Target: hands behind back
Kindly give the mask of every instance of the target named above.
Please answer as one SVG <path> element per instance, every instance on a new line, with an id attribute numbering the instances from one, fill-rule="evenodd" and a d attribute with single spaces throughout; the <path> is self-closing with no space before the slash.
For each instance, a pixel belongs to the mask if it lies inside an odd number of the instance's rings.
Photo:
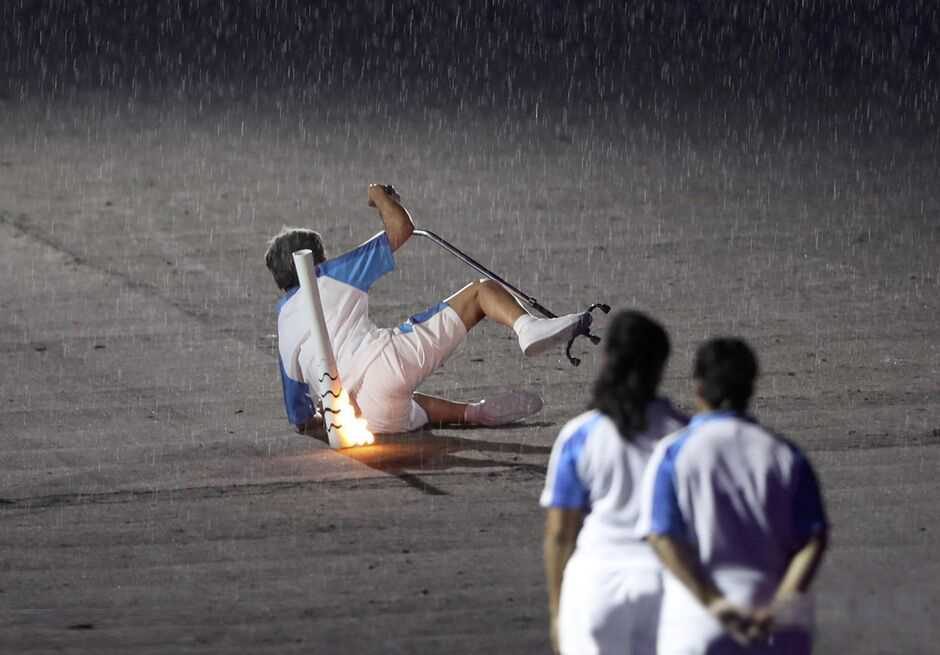
<path id="1" fill-rule="evenodd" d="M 754 616 L 747 610 L 732 603 L 723 597 L 719 597 L 707 605 L 708 612 L 718 621 L 729 635 L 738 643 L 743 646 L 748 646 L 752 641 L 752 633 L 755 627 Z"/>
<path id="2" fill-rule="evenodd" d="M 708 611 L 722 626 L 731 637 L 739 644 L 746 647 L 752 644 L 767 642 L 776 627 L 774 617 L 775 604 L 759 608 L 752 612 L 732 603 L 724 598 L 719 598 L 708 605 Z"/>

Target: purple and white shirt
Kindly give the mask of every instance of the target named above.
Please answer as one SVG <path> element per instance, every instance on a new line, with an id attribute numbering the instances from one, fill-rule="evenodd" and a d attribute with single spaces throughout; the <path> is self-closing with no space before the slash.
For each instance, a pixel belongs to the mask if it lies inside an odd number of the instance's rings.
<path id="1" fill-rule="evenodd" d="M 659 443 L 651 457 L 643 485 L 642 514 L 638 524 L 640 536 L 665 535 L 688 544 L 720 589 L 732 601 L 751 607 L 769 600 L 794 555 L 810 537 L 828 530 L 817 478 L 807 460 L 796 446 L 763 428 L 755 420 L 737 412 L 718 411 L 694 416 L 685 430 Z"/>

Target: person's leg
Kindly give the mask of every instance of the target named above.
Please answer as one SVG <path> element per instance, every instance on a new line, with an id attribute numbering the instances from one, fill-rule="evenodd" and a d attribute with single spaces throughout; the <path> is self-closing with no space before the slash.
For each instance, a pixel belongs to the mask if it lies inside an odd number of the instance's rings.
<path id="1" fill-rule="evenodd" d="M 430 423 L 460 423 L 465 422 L 465 413 L 469 404 L 449 401 L 441 398 L 416 392 L 412 396 L 414 400 L 425 412 Z"/>
<path id="2" fill-rule="evenodd" d="M 468 331 L 486 316 L 510 329 L 519 317 L 527 313 L 514 297 L 503 287 L 494 281 L 485 279 L 469 284 L 444 301 L 457 312 Z"/>
<path id="3" fill-rule="evenodd" d="M 513 422 L 530 416 L 541 410 L 544 402 L 537 394 L 525 391 L 513 391 L 473 403 L 459 403 L 420 393 L 413 393 L 413 400 L 425 412 L 429 423 L 471 423 L 491 427 Z"/>
<path id="4" fill-rule="evenodd" d="M 555 318 L 538 318 L 527 313 L 515 298 L 504 287 L 492 280 L 481 280 L 466 286 L 445 301 L 457 313 L 466 329 L 470 329 L 485 317 L 511 328 L 518 334 L 520 347 L 526 356 L 537 355 L 584 332 L 590 324 L 592 319 L 590 313 L 571 314 Z"/>

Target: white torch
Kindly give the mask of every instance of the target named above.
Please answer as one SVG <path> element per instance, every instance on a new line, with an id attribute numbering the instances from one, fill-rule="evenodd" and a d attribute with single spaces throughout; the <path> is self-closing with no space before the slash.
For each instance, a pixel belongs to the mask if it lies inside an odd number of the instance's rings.
<path id="1" fill-rule="evenodd" d="M 365 420 L 356 416 L 348 395 L 340 380 L 321 303 L 312 252 L 307 249 L 292 253 L 304 303 L 307 310 L 310 327 L 310 338 L 315 349 L 315 374 L 317 378 L 306 382 L 321 400 L 323 418 L 331 448 L 338 449 L 374 443 L 374 437 L 369 431 Z"/>

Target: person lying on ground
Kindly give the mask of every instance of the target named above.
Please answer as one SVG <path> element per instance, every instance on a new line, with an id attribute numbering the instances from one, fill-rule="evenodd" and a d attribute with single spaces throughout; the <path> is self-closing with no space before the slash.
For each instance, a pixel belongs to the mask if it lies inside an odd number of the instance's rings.
<path id="1" fill-rule="evenodd" d="M 554 446 L 540 503 L 547 508 L 544 554 L 550 601 L 552 643 L 556 653 L 571 655 L 587 653 L 628 655 L 654 653 L 661 596 L 661 567 L 651 548 L 634 533 L 639 515 L 640 485 L 646 464 L 659 439 L 684 427 L 688 419 L 656 392 L 671 348 L 664 328 L 640 312 L 625 311 L 618 314 L 607 329 L 603 366 L 594 386 L 590 410 L 572 419 L 561 431 Z"/>
<path id="2" fill-rule="evenodd" d="M 817 479 L 806 457 L 796 446 L 763 427 L 746 413 L 758 367 L 756 357 L 744 341 L 730 337 L 708 341 L 697 350 L 693 372 L 694 394 L 699 412 L 678 436 L 661 441 L 651 458 L 643 485 L 643 514 L 639 524 L 667 570 L 658 641 L 659 655 L 706 653 L 710 655 L 762 654 L 801 655 L 811 652 L 812 607 L 806 592 L 818 568 L 826 544 L 828 528 Z"/>
<path id="3" fill-rule="evenodd" d="M 536 356 L 582 332 L 591 323 L 590 313 L 572 314 L 552 319 L 537 318 L 527 313 L 514 297 L 499 284 L 489 280 L 474 281 L 436 305 L 413 316 L 395 328 L 379 328 L 370 321 L 368 311 L 371 285 L 395 267 L 394 253 L 407 242 L 415 227 L 395 189 L 372 183 L 368 188 L 368 204 L 378 209 L 386 229 L 356 248 L 327 261 L 323 240 L 317 232 L 306 228 L 286 227 L 269 241 L 264 261 L 283 295 L 278 303 L 278 346 L 285 404 L 289 421 L 300 428 L 319 420 L 309 390 L 309 381 L 316 379 L 313 353 L 292 255 L 296 250 L 309 249 L 314 254 L 320 296 L 340 378 L 356 409 L 374 433 L 410 432 L 428 423 L 466 423 L 494 426 L 526 418 L 539 411 L 544 403 L 536 393 L 515 390 L 476 402 L 457 402 L 416 392 L 416 388 L 464 344 L 468 331 L 486 317 L 515 331 L 521 351 L 527 356 Z"/>

